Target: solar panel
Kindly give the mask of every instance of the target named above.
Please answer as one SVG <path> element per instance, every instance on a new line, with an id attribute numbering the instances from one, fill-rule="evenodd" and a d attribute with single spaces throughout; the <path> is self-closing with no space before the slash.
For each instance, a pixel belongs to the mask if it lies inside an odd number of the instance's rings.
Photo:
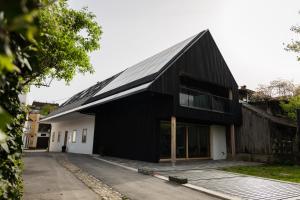
<path id="1" fill-rule="evenodd" d="M 174 57 L 188 44 L 198 35 L 195 35 L 159 53 L 145 60 L 138 63 L 127 69 L 105 87 L 94 95 L 94 97 L 122 86 L 135 81 L 156 73 L 160 71 L 170 60 Z"/>

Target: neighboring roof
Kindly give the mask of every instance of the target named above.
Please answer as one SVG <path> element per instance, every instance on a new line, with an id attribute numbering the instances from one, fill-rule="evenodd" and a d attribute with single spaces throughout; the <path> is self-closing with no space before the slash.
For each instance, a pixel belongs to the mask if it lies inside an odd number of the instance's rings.
<path id="1" fill-rule="evenodd" d="M 200 38 L 204 33 L 208 32 L 208 29 L 183 41 L 161 52 L 150 57 L 145 60 L 138 63 L 126 69 L 118 74 L 87 89 L 77 94 L 72 97 L 67 101 L 60 106 L 57 110 L 49 114 L 43 121 L 69 113 L 81 110 L 85 108 L 104 103 L 119 98 L 130 95 L 134 93 L 140 92 L 146 90 L 150 86 L 153 81 L 164 69 L 168 67 L 170 63 L 182 53 L 191 46 L 192 43 Z"/>
<path id="2" fill-rule="evenodd" d="M 51 103 L 43 102 L 33 101 L 32 105 L 30 106 L 35 107 L 42 108 L 44 106 L 48 105 L 55 106 L 59 106 L 59 104 L 55 103 Z"/>
<path id="3" fill-rule="evenodd" d="M 247 103 L 242 103 L 242 106 L 252 111 L 253 111 L 261 116 L 270 120 L 276 123 L 281 124 L 287 126 L 295 127 L 298 125 L 292 121 L 288 119 L 274 116 L 267 113 L 267 112 L 256 107 Z"/>

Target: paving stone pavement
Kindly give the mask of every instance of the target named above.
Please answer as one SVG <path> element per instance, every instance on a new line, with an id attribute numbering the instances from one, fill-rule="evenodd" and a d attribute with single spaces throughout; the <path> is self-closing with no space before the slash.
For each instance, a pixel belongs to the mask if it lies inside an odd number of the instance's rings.
<path id="1" fill-rule="evenodd" d="M 222 171 L 217 169 L 234 166 L 248 166 L 259 165 L 260 163 L 237 161 L 229 161 L 225 160 L 215 161 L 211 160 L 191 161 L 180 161 L 176 163 L 176 166 L 172 166 L 172 164 L 167 162 L 163 163 L 151 163 L 111 157 L 98 157 L 100 158 L 123 165 L 134 168 L 149 168 L 157 174 L 167 177 L 171 175 L 187 178 L 189 184 L 195 185 L 200 187 L 238 197 L 243 199 L 252 200 L 300 200 L 300 184 L 296 184 L 284 182 L 256 177 L 233 173 Z"/>
<path id="2" fill-rule="evenodd" d="M 173 166 L 171 162 L 167 162 L 153 163 L 127 159 L 112 157 L 104 156 L 106 157 L 99 156 L 95 156 L 98 157 L 98 158 L 113 162 L 129 167 L 138 169 L 139 168 L 148 168 L 152 170 L 153 171 L 172 171 L 174 170 L 179 171 L 188 170 L 209 169 L 214 169 L 230 167 L 237 166 L 249 166 L 258 165 L 262 163 L 252 162 L 239 161 L 219 160 L 197 160 L 181 161 L 177 161 L 175 166 Z"/>
<path id="3" fill-rule="evenodd" d="M 230 195 L 242 198 L 242 199 L 257 200 L 270 200 L 293 199 L 300 199 L 300 185 L 298 184 L 287 183 L 249 176 L 226 172 L 218 170 L 209 170 L 205 169 L 203 170 L 195 170 L 181 171 L 158 172 L 159 174 L 167 177 L 171 175 L 175 175 L 180 177 L 184 177 L 188 178 L 188 183 L 191 184 L 215 191 L 221 192 Z"/>

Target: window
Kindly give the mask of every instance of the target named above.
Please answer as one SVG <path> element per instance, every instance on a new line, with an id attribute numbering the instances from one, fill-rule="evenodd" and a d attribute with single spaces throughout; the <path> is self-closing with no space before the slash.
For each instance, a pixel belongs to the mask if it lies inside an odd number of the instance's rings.
<path id="1" fill-rule="evenodd" d="M 83 129 L 82 134 L 82 143 L 86 143 L 87 137 L 87 129 Z"/>
<path id="2" fill-rule="evenodd" d="M 222 112 L 227 112 L 229 109 L 229 104 L 230 100 L 223 97 L 216 96 L 208 93 L 201 92 L 196 90 L 184 88 L 181 88 L 179 96 L 179 101 L 181 106 L 185 106 L 187 107 L 204 109 L 217 111 Z"/>
<path id="3" fill-rule="evenodd" d="M 72 143 L 76 143 L 76 138 L 77 130 L 73 130 L 72 137 Z"/>
<path id="4" fill-rule="evenodd" d="M 60 141 L 61 132 L 58 132 L 57 142 L 59 143 Z"/>
<path id="5" fill-rule="evenodd" d="M 52 135 L 52 142 L 54 142 L 55 138 L 55 132 L 53 132 Z"/>

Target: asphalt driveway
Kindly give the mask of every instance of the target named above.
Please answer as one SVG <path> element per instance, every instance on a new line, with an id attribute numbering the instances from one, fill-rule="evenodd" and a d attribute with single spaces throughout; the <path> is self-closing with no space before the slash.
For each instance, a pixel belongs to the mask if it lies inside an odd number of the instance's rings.
<path id="1" fill-rule="evenodd" d="M 110 186 L 114 189 L 118 191 L 131 199 L 148 200 L 181 200 L 185 199 L 194 200 L 207 200 L 218 199 L 213 197 L 197 191 L 174 184 L 155 178 L 151 176 L 142 175 L 138 173 L 113 165 L 107 163 L 93 158 L 89 156 L 80 155 L 76 154 L 66 154 L 70 162 L 76 165 L 90 174 L 94 176 Z"/>
<path id="2" fill-rule="evenodd" d="M 87 200 L 95 200 L 99 197 L 91 190 L 75 177 L 68 171 L 58 163 L 54 157 L 47 153 L 42 153 L 36 152 L 34 153 L 26 153 L 23 159 L 25 163 L 23 175 L 24 183 L 24 199 L 27 200 Z"/>
<path id="3" fill-rule="evenodd" d="M 26 153 L 24 158 L 25 164 L 25 169 L 23 177 L 25 184 L 25 200 L 39 200 L 50 200 L 54 199 L 75 200 L 79 199 L 92 200 L 97 199 L 97 196 L 88 188 L 68 171 L 57 163 L 56 159 L 62 156 L 72 163 L 79 167 L 86 172 L 92 175 L 126 196 L 130 199 L 147 200 L 153 200 L 157 199 L 162 200 L 180 200 L 184 199 L 195 200 L 209 200 L 218 199 L 200 192 L 161 180 L 151 176 L 142 175 L 135 172 L 94 159 L 90 156 L 73 154 L 63 154 L 59 153 L 55 154 L 45 153 Z"/>

